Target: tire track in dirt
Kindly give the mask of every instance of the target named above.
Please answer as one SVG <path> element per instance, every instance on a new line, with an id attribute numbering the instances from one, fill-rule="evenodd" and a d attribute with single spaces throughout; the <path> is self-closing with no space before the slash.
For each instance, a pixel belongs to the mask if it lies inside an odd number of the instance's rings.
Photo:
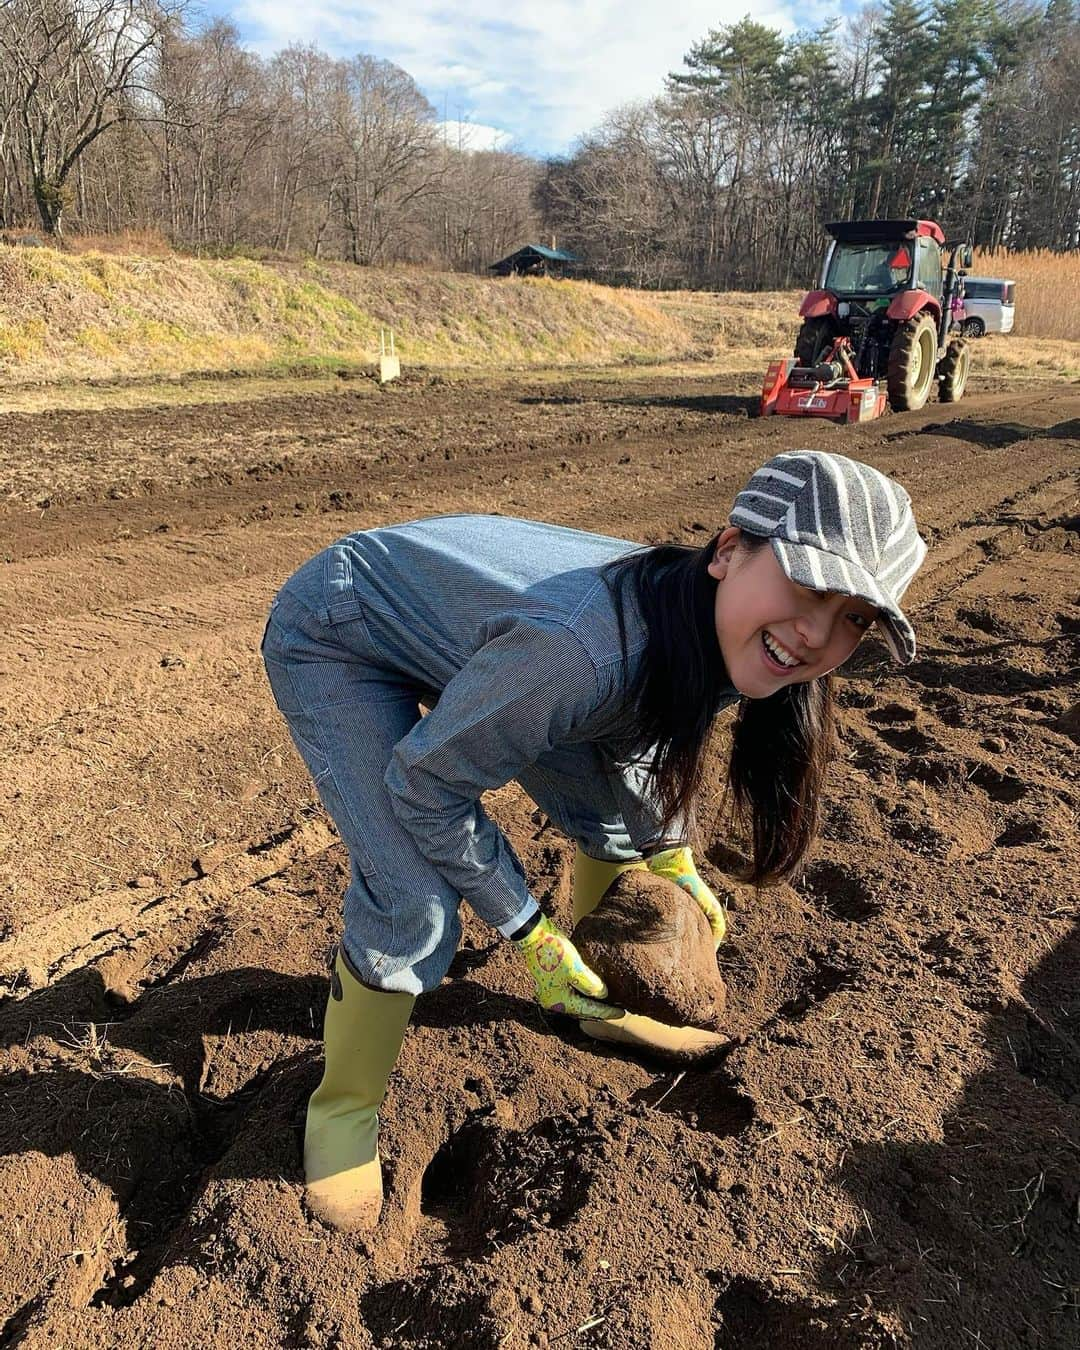
<path id="1" fill-rule="evenodd" d="M 906 460 L 930 475 L 927 496 L 937 499 L 933 468 L 924 465 L 925 451 L 877 450 L 884 442 L 868 428 L 844 428 L 777 421 L 743 424 L 746 430 L 733 432 L 722 422 L 709 436 L 691 435 L 658 442 L 638 436 L 627 443 L 584 452 L 567 445 L 539 449 L 518 447 L 499 456 L 425 464 L 422 486 L 396 461 L 357 481 L 343 462 L 338 473 L 301 480 L 319 487 L 332 483 L 342 490 L 334 502 L 315 502 L 321 511 L 345 514 L 344 529 L 399 515 L 420 497 L 426 513 L 459 503 L 462 492 L 477 492 L 479 510 L 518 497 L 539 515 L 559 512 L 580 521 L 592 514 L 598 502 L 620 516 L 618 487 L 624 486 L 628 500 L 654 496 L 661 524 L 669 517 L 671 506 L 691 487 L 701 487 L 724 503 L 756 462 L 775 450 L 807 445 L 869 454 L 888 471 L 900 472 Z M 124 514 L 161 516 L 160 504 L 136 500 L 115 503 L 104 513 L 95 506 L 58 508 L 47 522 L 30 524 L 25 516 L 8 515 L 6 534 L 11 548 L 32 547 L 33 564 L 8 563 L 0 606 L 0 623 L 29 609 L 60 607 L 65 614 L 84 597 L 102 603 L 154 593 L 155 578 L 196 576 L 211 560 L 223 571 L 247 570 L 284 527 L 280 514 L 267 524 L 250 517 L 221 531 L 216 552 L 212 530 L 170 538 L 134 537 L 133 526 L 147 523 L 124 519 Z M 265 511 L 281 510 L 286 520 L 297 512 L 297 503 L 281 506 L 300 491 L 295 483 L 255 485 Z M 231 492 L 212 489 L 177 502 L 182 511 L 197 515 L 200 494 L 212 513 L 231 500 L 241 503 L 252 495 L 250 485 Z M 958 462 L 972 447 L 961 441 L 948 456 L 934 449 L 941 480 L 970 493 L 970 477 L 956 485 Z M 996 505 L 999 471 L 1013 474 L 1017 485 L 1027 487 L 1025 446 L 1020 446 L 1004 465 L 994 463 L 994 496 L 986 505 Z M 79 548 L 82 529 L 118 536 L 105 551 Z M 709 462 L 712 473 L 686 481 L 688 465 Z M 1014 411 L 999 395 L 982 400 L 996 411 Z M 58 556 L 51 564 L 35 550 L 54 548 Z M 579 507 L 567 501 L 569 488 L 585 497 Z M 892 432 L 893 442 L 922 432 Z M 1054 458 L 1046 446 L 1026 449 Z M 379 502 L 364 504 L 364 495 L 379 495 Z M 702 508 L 698 501 L 688 504 L 688 511 Z M 73 587 L 73 563 L 80 579 Z M 255 536 L 245 548 L 245 533 Z M 1064 469 L 1069 457 L 1057 456 Z"/>
<path id="2" fill-rule="evenodd" d="M 5 512 L 4 535 L 10 561 L 27 551 L 67 553 L 84 539 L 114 538 L 126 529 L 150 534 L 171 511 L 187 528 L 253 514 L 296 497 L 298 487 L 324 498 L 347 485 L 361 490 L 370 479 L 374 491 L 423 476 L 425 493 L 437 492 L 441 481 L 459 491 L 484 474 L 512 473 L 515 485 L 534 463 L 556 477 L 560 455 L 610 466 L 622 458 L 624 441 L 700 452 L 714 445 L 801 445 L 823 437 L 828 444 L 886 444 L 879 431 L 799 422 L 795 431 L 785 422 L 747 422 L 754 401 L 743 394 L 711 393 L 718 388 L 745 389 L 745 381 L 724 377 L 714 380 L 668 380 L 659 398 L 654 385 L 629 381 L 568 388 L 562 395 L 549 386 L 529 395 L 527 385 L 510 393 L 485 387 L 478 391 L 412 390 L 411 419 L 398 426 L 400 443 L 384 449 L 359 475 L 352 455 L 313 457 L 310 462 L 255 457 L 245 463 L 242 445 L 234 453 L 243 470 L 195 484 L 172 482 L 156 458 L 151 461 L 152 486 L 167 489 L 158 496 L 121 497 L 105 504 L 57 505 L 36 518 L 17 511 Z M 287 417 L 292 401 L 280 400 L 271 405 L 155 410 L 127 414 L 133 439 L 156 437 L 167 445 L 189 436 L 195 443 L 217 443 L 225 416 Z M 78 467 L 96 466 L 115 413 L 80 414 L 72 426 L 62 417 L 57 431 Z M 286 446 L 296 443 L 322 420 L 341 416 L 340 399 L 302 397 L 283 433 Z M 1019 401 L 1016 394 L 981 395 L 968 402 L 992 417 L 1054 401 L 1060 390 L 1042 390 Z M 27 446 L 23 415 L 15 428 L 0 418 L 0 455 L 33 463 L 37 449 Z M 896 436 L 925 425 L 928 411 L 938 420 L 957 419 L 956 410 L 933 409 L 889 418 L 873 427 L 892 426 Z M 492 439 L 484 430 L 490 422 L 511 430 L 524 419 L 520 435 Z M 539 430 L 535 416 L 550 403 L 564 416 Z M 357 436 L 382 435 L 380 422 L 354 420 Z M 499 410 L 491 418 L 475 412 L 491 399 Z M 614 429 L 605 426 L 613 407 L 624 419 Z M 28 420 L 49 423 L 48 414 Z"/>
<path id="3" fill-rule="evenodd" d="M 222 907 L 241 892 L 278 875 L 299 859 L 321 853 L 335 842 L 336 836 L 321 817 L 302 821 L 273 838 L 249 842 L 241 847 L 217 846 L 193 859 L 193 875 L 172 891 L 160 894 L 144 885 L 133 898 L 131 888 L 97 895 L 92 899 L 52 911 L 40 919 L 23 924 L 14 938 L 0 947 L 0 984 L 16 995 L 32 991 L 65 974 L 118 951 L 126 952 L 129 963 L 148 935 L 188 917 L 193 911 Z"/>

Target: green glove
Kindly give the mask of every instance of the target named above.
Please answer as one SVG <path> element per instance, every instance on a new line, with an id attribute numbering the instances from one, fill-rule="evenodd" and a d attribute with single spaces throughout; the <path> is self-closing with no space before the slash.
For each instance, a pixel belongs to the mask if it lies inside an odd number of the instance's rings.
<path id="1" fill-rule="evenodd" d="M 619 1016 L 622 1010 L 594 1000 L 607 997 L 607 988 L 603 981 L 587 967 L 571 941 L 547 916 L 541 915 L 537 924 L 527 936 L 514 942 L 523 953 L 526 964 L 535 982 L 538 1002 L 547 1010 L 581 1018 L 604 1020 Z"/>
<path id="2" fill-rule="evenodd" d="M 719 947 L 727 934 L 727 910 L 698 874 L 690 848 L 685 845 L 660 852 L 647 859 L 648 869 L 654 874 L 671 880 L 693 898 L 706 917 L 713 935 L 715 947 Z"/>

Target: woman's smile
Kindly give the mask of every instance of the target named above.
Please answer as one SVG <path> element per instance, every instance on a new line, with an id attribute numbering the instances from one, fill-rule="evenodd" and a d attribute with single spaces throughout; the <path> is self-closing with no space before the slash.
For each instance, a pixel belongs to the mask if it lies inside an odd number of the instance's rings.
<path id="1" fill-rule="evenodd" d="M 761 640 L 764 658 L 767 666 L 782 675 L 787 675 L 805 663 L 797 657 L 767 629 L 763 629 Z"/>

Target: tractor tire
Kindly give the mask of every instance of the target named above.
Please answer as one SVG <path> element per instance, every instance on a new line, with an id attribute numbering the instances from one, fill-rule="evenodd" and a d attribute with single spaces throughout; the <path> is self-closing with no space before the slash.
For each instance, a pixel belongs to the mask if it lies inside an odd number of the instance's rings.
<path id="1" fill-rule="evenodd" d="M 954 338 L 950 342 L 940 366 L 939 375 L 939 398 L 941 402 L 950 403 L 959 401 L 963 395 L 971 365 L 971 346 L 962 338 Z"/>
<path id="2" fill-rule="evenodd" d="M 932 316 L 924 311 L 899 327 L 892 341 L 888 357 L 887 382 L 889 404 L 895 411 L 909 411 L 921 409 L 928 399 L 934 380 L 937 363 L 937 330 Z"/>
<path id="3" fill-rule="evenodd" d="M 794 348 L 794 355 L 799 365 L 805 367 L 814 367 L 829 349 L 836 335 L 836 330 L 831 318 L 827 317 L 805 318 L 797 336 Z"/>

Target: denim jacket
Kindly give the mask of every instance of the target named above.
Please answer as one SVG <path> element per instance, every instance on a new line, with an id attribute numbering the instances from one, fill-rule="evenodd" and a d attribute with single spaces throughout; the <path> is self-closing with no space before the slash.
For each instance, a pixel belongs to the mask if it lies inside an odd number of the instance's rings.
<path id="1" fill-rule="evenodd" d="M 349 534 L 309 562 L 285 585 L 308 603 L 318 590 L 329 622 L 362 618 L 367 645 L 382 666 L 413 687 L 429 711 L 397 745 L 384 777 L 396 816 L 437 870 L 489 924 L 506 931 L 536 909 L 510 845 L 480 806 L 481 793 L 505 784 L 548 755 L 581 746 L 599 750 L 607 781 L 635 849 L 643 853 L 661 841 L 661 814 L 640 755 L 632 753 L 633 730 L 625 692 L 645 649 L 646 635 L 640 615 L 628 606 L 623 650 L 614 598 L 599 568 L 639 547 L 624 540 L 506 516 L 449 515 Z"/>

